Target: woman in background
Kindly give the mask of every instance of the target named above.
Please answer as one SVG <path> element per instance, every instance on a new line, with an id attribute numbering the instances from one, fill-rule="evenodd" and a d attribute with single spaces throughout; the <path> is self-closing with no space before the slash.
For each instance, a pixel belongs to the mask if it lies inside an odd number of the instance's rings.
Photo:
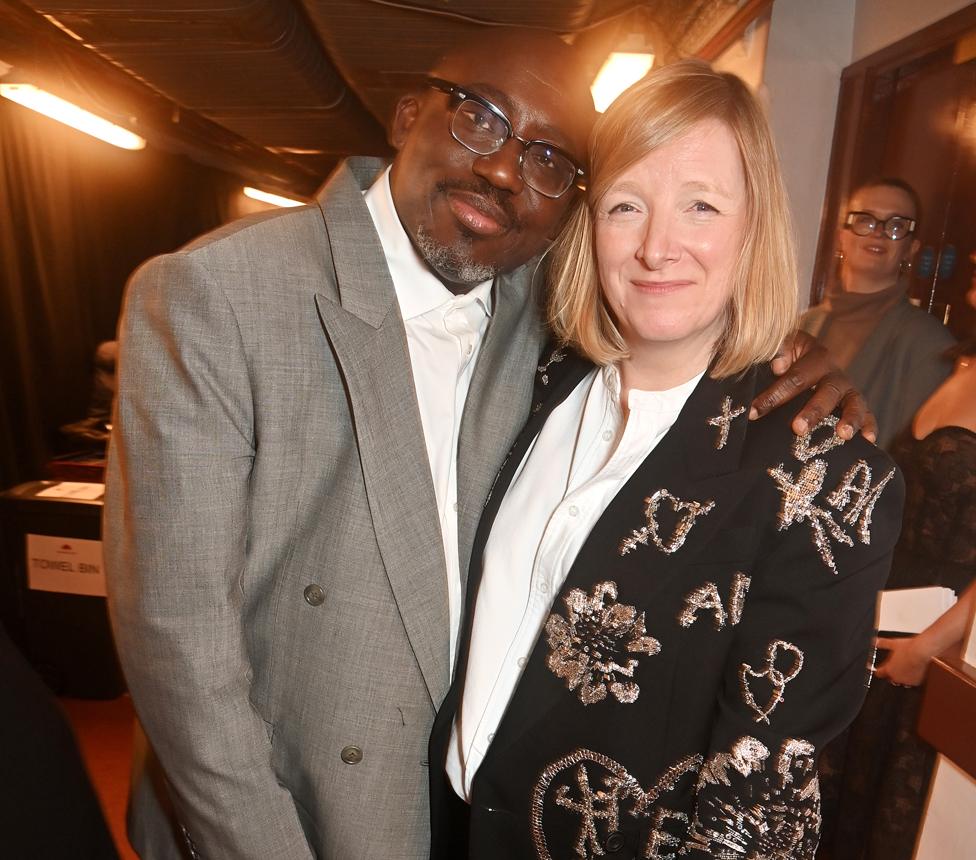
<path id="1" fill-rule="evenodd" d="M 895 553 L 888 589 L 945 586 L 961 595 L 958 603 L 921 633 L 913 637 L 877 640 L 880 648 L 887 650 L 862 710 L 849 732 L 826 750 L 823 761 L 825 837 L 817 856 L 822 860 L 911 860 L 936 755 L 935 750 L 917 736 L 915 729 L 921 700 L 920 685 L 932 657 L 959 645 L 972 620 L 976 590 L 976 336 L 955 346 L 948 357 L 954 360 L 952 375 L 921 406 L 911 427 L 896 439 L 890 451 L 906 475 L 906 500 L 903 529 Z M 976 308 L 976 274 L 966 300 Z"/>
<path id="2" fill-rule="evenodd" d="M 838 240 L 840 267 L 838 282 L 829 288 L 822 304 L 807 311 L 800 325 L 820 340 L 864 394 L 879 423 L 878 446 L 888 449 L 895 436 L 907 428 L 918 407 L 949 374 L 950 367 L 942 358 L 954 338 L 939 321 L 908 301 L 910 263 L 918 248 L 919 197 L 913 188 L 901 179 L 881 177 L 854 190 Z"/>
<path id="3" fill-rule="evenodd" d="M 796 317 L 796 277 L 788 210 L 772 139 L 761 109 L 740 79 L 685 61 L 655 71 L 612 104 L 591 136 L 588 200 L 569 223 L 554 262 L 551 318 L 562 345 L 539 367 L 535 411 L 502 469 L 482 517 L 468 579 L 469 600 L 455 683 L 435 722 L 431 746 L 434 859 L 460 858 L 725 857 L 812 858 L 819 836 L 818 751 L 856 715 L 865 691 L 876 592 L 884 584 L 901 515 L 901 481 L 889 457 L 860 438 L 845 442 L 833 433 L 834 417 L 798 440 L 783 409 L 750 423 L 747 405 L 770 374 L 767 363 Z"/>

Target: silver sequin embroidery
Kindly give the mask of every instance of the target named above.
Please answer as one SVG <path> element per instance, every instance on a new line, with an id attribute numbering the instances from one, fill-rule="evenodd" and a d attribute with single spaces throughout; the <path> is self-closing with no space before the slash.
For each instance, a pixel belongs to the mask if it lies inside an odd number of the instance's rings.
<path id="1" fill-rule="evenodd" d="M 579 817 L 579 827 L 573 848 L 577 857 L 586 858 L 604 855 L 602 833 L 615 831 L 623 814 L 637 818 L 650 816 L 658 799 L 666 792 L 673 790 L 683 775 L 697 773 L 703 761 L 702 755 L 687 756 L 666 769 L 646 792 L 623 766 L 609 757 L 586 749 L 579 749 L 550 765 L 542 772 L 533 790 L 530 817 L 533 844 L 540 860 L 553 860 L 548 847 L 544 827 L 545 798 L 551 786 L 555 787 L 553 799 L 557 806 Z"/>
<path id="2" fill-rule="evenodd" d="M 738 406 L 733 409 L 731 397 L 726 396 L 723 401 L 721 407 L 721 414 L 707 419 L 707 425 L 720 429 L 718 435 L 715 441 L 715 446 L 717 450 L 723 449 L 728 441 L 731 423 L 745 412 L 745 406 Z"/>
<path id="3" fill-rule="evenodd" d="M 654 655 L 660 651 L 660 642 L 646 634 L 644 613 L 638 613 L 636 607 L 616 602 L 617 588 L 614 582 L 602 582 L 595 585 L 589 595 L 581 589 L 573 589 L 564 597 L 568 618 L 552 613 L 544 626 L 550 651 L 546 661 L 547 667 L 558 677 L 564 679 L 569 690 L 575 690 L 584 706 L 601 701 L 610 693 L 621 703 L 632 703 L 637 700 L 640 690 L 637 683 L 621 679 L 632 678 L 639 664 L 638 660 L 628 656 L 632 654 Z"/>
<path id="4" fill-rule="evenodd" d="M 647 545 L 649 539 L 662 553 L 670 554 L 681 548 L 698 517 L 707 515 L 715 506 L 715 502 L 711 500 L 704 502 L 679 500 L 667 490 L 662 488 L 645 500 L 645 515 L 648 525 L 632 532 L 630 536 L 623 539 L 620 545 L 619 552 L 622 557 L 640 545 Z M 680 518 L 670 538 L 666 541 L 661 538 L 656 515 L 662 501 L 667 501 L 673 510 Z"/>
<path id="5" fill-rule="evenodd" d="M 799 461 L 804 462 L 826 453 L 835 448 L 844 445 L 846 441 L 833 432 L 838 422 L 838 418 L 832 415 L 828 415 L 806 434 L 795 438 L 793 444 L 793 454 Z M 814 432 L 825 427 L 830 427 L 830 434 L 816 445 L 811 445 Z"/>
<path id="6" fill-rule="evenodd" d="M 540 380 L 543 385 L 548 385 L 549 381 L 548 370 L 551 365 L 558 363 L 564 360 L 566 356 L 566 351 L 562 348 L 556 348 L 550 355 L 546 362 L 538 366 L 537 370 L 540 375 Z"/>
<path id="7" fill-rule="evenodd" d="M 875 486 L 871 487 L 872 473 L 871 468 L 864 460 L 860 460 L 846 472 L 840 484 L 827 498 L 827 503 L 843 513 L 843 521 L 849 525 L 856 525 L 858 537 L 863 544 L 870 544 L 870 529 L 873 510 L 882 492 L 894 476 L 895 468 L 891 469 Z"/>
<path id="8" fill-rule="evenodd" d="M 782 492 L 782 503 L 778 518 L 778 529 L 782 530 L 796 523 L 807 521 L 813 532 L 813 541 L 823 562 L 836 574 L 837 570 L 830 542 L 831 538 L 842 544 L 853 547 L 853 541 L 834 520 L 830 513 L 814 504 L 815 498 L 822 488 L 827 466 L 824 460 L 815 460 L 804 465 L 796 478 L 784 470 L 783 463 L 767 470 Z"/>
<path id="9" fill-rule="evenodd" d="M 697 587 L 686 595 L 683 607 L 678 616 L 678 621 L 681 626 L 687 628 L 695 623 L 699 611 L 706 610 L 712 612 L 715 630 L 722 630 L 728 621 L 733 626 L 737 624 L 741 618 L 744 605 L 745 596 L 751 582 L 750 578 L 736 571 L 730 591 L 728 612 L 723 604 L 716 583 L 707 582 Z"/>
<path id="10" fill-rule="evenodd" d="M 781 640 L 775 640 L 768 645 L 765 665 L 758 671 L 754 670 L 750 664 L 746 663 L 741 664 L 739 675 L 742 695 L 745 703 L 756 715 L 755 721 L 769 723 L 769 716 L 783 700 L 786 685 L 798 675 L 803 666 L 804 656 L 802 651 L 791 643 Z M 772 689 L 765 705 L 760 706 L 750 685 L 750 678 L 767 679 Z M 790 664 L 787 668 L 781 668 L 776 665 L 787 654 L 791 655 Z"/>
<path id="11" fill-rule="evenodd" d="M 745 737 L 735 744 L 731 753 L 717 753 L 702 767 L 700 785 L 709 782 L 729 786 L 732 790 L 723 794 L 728 800 L 712 797 L 697 808 L 686 850 L 697 850 L 717 860 L 813 860 L 817 846 L 821 821 L 819 787 L 813 760 L 814 746 L 801 739 L 785 739 L 771 769 L 767 770 L 768 749 L 755 738 Z"/>

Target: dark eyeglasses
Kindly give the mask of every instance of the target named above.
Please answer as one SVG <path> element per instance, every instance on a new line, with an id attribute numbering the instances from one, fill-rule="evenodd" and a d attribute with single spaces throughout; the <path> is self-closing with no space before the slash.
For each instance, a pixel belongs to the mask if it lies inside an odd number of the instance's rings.
<path id="1" fill-rule="evenodd" d="M 456 105 L 450 127 L 453 138 L 471 151 L 483 156 L 498 152 L 511 137 L 522 144 L 519 162 L 521 179 L 531 188 L 548 198 L 559 198 L 574 185 L 585 189 L 585 173 L 572 158 L 555 145 L 543 140 L 527 140 L 515 134 L 511 123 L 502 110 L 486 99 L 448 81 L 431 77 L 426 82 L 429 87 L 448 95 Z"/>
<path id="2" fill-rule="evenodd" d="M 916 221 L 900 215 L 894 215 L 885 220 L 880 220 L 870 212 L 858 211 L 853 211 L 848 213 L 844 226 L 858 236 L 869 236 L 879 227 L 883 234 L 894 241 L 898 241 L 913 233 L 916 227 Z"/>

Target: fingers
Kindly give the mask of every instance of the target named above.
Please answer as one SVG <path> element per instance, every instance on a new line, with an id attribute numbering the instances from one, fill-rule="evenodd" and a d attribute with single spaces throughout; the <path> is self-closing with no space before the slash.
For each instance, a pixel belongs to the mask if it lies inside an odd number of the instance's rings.
<path id="1" fill-rule="evenodd" d="M 836 432 L 848 440 L 859 430 L 866 439 L 874 444 L 877 440 L 878 426 L 874 415 L 870 410 L 862 394 L 851 386 L 844 395 L 841 402 L 842 413 Z M 843 435 L 846 430 L 851 435 Z"/>
<path id="2" fill-rule="evenodd" d="M 777 361 L 784 360 L 786 355 L 783 350 L 789 348 L 791 355 L 796 353 L 798 339 L 806 338 L 803 354 L 799 354 L 789 367 L 773 384 L 754 399 L 752 406 L 756 410 L 755 418 L 765 414 L 829 377 L 831 373 L 836 371 L 825 349 L 809 336 L 796 333 L 792 337 L 792 345 L 784 344 L 777 356 Z M 802 417 L 808 422 L 813 417 L 804 410 L 797 417 Z M 827 413 L 822 412 L 816 422 L 808 423 L 808 427 L 814 426 Z M 800 430 L 794 425 L 794 431 L 805 433 L 806 429 Z M 829 396 L 825 402 L 832 402 Z M 835 400 L 830 408 L 837 404 Z"/>

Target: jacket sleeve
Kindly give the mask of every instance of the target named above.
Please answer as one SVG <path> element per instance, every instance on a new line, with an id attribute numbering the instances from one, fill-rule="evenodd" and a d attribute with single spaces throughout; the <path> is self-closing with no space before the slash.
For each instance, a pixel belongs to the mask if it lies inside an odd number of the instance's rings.
<path id="1" fill-rule="evenodd" d="M 709 749 L 700 773 L 689 835 L 680 857 L 778 856 L 812 860 L 819 839 L 820 817 L 816 761 L 819 750 L 857 715 L 868 685 L 877 592 L 884 587 L 900 526 L 904 489 L 902 478 L 886 455 L 863 444 L 864 459 L 853 457 L 854 443 L 821 460 L 794 461 L 771 468 L 767 474 L 775 489 L 776 523 L 752 571 L 724 673 Z"/>
<path id="2" fill-rule="evenodd" d="M 254 419 L 247 365 L 241 334 L 230 303 L 202 265 L 183 253 L 151 260 L 130 281 L 121 323 L 118 397 L 108 467 L 104 532 L 110 611 L 119 654 L 139 716 L 166 772 L 182 827 L 194 857 L 262 860 L 312 857 L 291 797 L 274 776 L 268 728 L 249 702 L 250 669 L 244 643 L 241 576 L 246 562 L 248 482 L 255 451 Z"/>

